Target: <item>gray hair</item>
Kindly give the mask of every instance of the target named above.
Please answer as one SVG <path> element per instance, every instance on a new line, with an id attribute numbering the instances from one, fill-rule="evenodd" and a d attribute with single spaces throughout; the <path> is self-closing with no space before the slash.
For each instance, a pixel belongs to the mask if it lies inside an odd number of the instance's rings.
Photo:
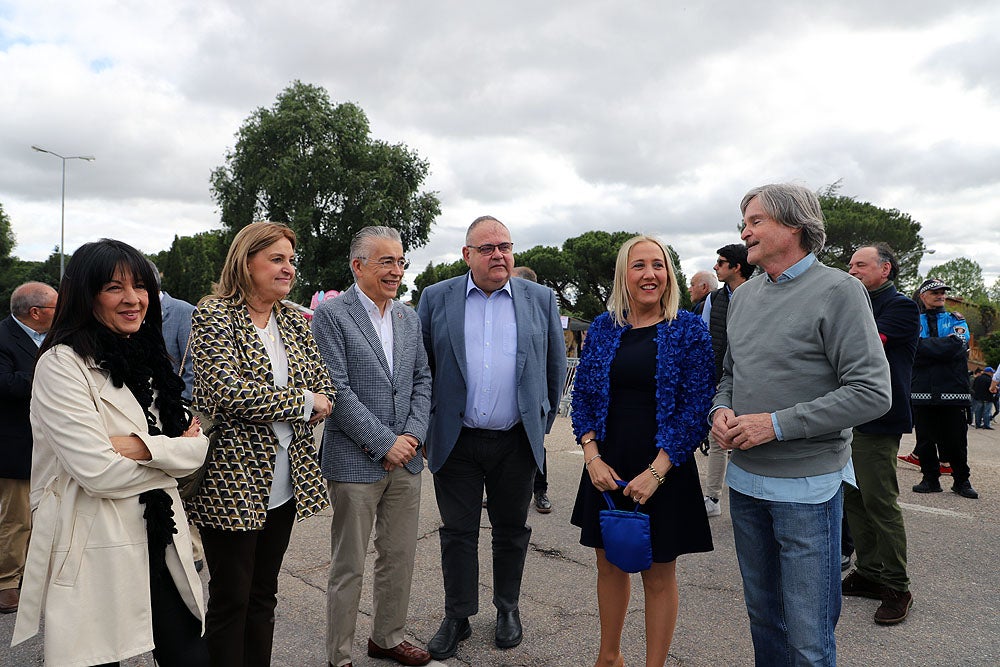
<path id="1" fill-rule="evenodd" d="M 55 291 L 52 287 L 44 283 L 38 282 L 28 282 L 17 287 L 12 293 L 10 303 L 10 310 L 13 315 L 20 319 L 28 316 L 31 308 L 36 307 L 41 307 L 47 305 L 45 302 L 51 291 Z"/>
<path id="2" fill-rule="evenodd" d="M 718 288 L 718 280 L 716 275 L 712 271 L 697 271 L 692 277 L 691 280 L 692 285 L 703 284 L 708 286 L 710 290 L 714 290 Z"/>
<path id="3" fill-rule="evenodd" d="M 349 251 L 349 260 L 352 264 L 355 259 L 366 259 L 371 249 L 372 245 L 376 239 L 384 239 L 396 242 L 402 245 L 402 241 L 398 230 L 387 226 L 367 226 L 358 231 L 352 239 Z"/>
<path id="4" fill-rule="evenodd" d="M 765 212 L 772 218 L 785 226 L 802 230 L 800 242 L 803 249 L 815 254 L 820 253 L 825 245 L 826 236 L 822 211 L 817 195 L 805 187 L 789 183 L 764 185 L 752 189 L 743 197 L 740 208 L 743 215 L 751 200 L 758 198 Z"/>
<path id="5" fill-rule="evenodd" d="M 504 228 L 509 230 L 506 225 L 493 216 L 488 215 L 484 215 L 478 217 L 472 222 L 467 230 L 465 241 L 466 245 L 469 245 L 471 241 L 471 236 L 478 227 L 487 222 L 492 222 L 497 224 Z"/>
<path id="6" fill-rule="evenodd" d="M 157 291 L 162 291 L 162 281 L 161 274 L 158 268 L 155 263 L 147 258 L 147 260 L 151 268 L 156 280 Z"/>

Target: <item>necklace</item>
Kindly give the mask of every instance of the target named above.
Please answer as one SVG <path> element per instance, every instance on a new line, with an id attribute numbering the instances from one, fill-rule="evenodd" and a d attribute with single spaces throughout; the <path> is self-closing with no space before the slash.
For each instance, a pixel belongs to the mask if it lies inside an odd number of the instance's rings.
<path id="1" fill-rule="evenodd" d="M 271 316 L 265 326 L 266 327 L 258 327 L 255 323 L 254 325 L 257 330 L 268 337 L 271 342 L 276 342 L 276 322 Z"/>

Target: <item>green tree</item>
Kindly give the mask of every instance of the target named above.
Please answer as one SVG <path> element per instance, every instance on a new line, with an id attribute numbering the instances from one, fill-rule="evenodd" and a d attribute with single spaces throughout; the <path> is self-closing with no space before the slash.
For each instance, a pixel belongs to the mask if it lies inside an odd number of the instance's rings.
<path id="1" fill-rule="evenodd" d="M 858 247 L 880 241 L 888 244 L 894 251 L 899 261 L 900 269 L 896 282 L 899 289 L 905 292 L 915 289 L 918 283 L 918 268 L 926 249 L 920 233 L 921 225 L 907 214 L 894 209 L 884 209 L 867 202 L 860 202 L 853 198 L 837 194 L 841 185 L 837 181 L 818 194 L 826 222 L 827 245 L 818 257 L 823 263 L 846 270 L 852 255 Z"/>
<path id="2" fill-rule="evenodd" d="M 951 289 L 950 296 L 959 296 L 970 302 L 977 303 L 985 303 L 988 299 L 981 268 L 976 261 L 961 257 L 946 262 L 935 267 L 928 271 L 928 277 L 943 280 Z"/>
<path id="3" fill-rule="evenodd" d="M 427 266 L 414 280 L 416 287 L 411 293 L 412 304 L 415 308 L 418 303 L 420 296 L 425 288 L 431 285 L 444 280 L 464 274 L 468 271 L 468 265 L 461 259 L 454 262 L 436 265 L 431 261 Z"/>
<path id="4" fill-rule="evenodd" d="M 4 210 L 2 204 L 0 204 L 0 265 L 10 259 L 16 243 L 16 238 L 12 228 L 12 225 L 9 217 Z"/>
<path id="5" fill-rule="evenodd" d="M 169 249 L 159 252 L 151 257 L 162 275 L 162 289 L 173 296 L 195 304 L 211 291 L 212 284 L 218 280 L 229 246 L 231 235 L 222 230 L 212 230 L 189 236 L 175 236 Z"/>
<path id="6" fill-rule="evenodd" d="M 1000 332 L 994 332 L 978 339 L 978 344 L 984 355 L 986 363 L 996 368 L 1000 365 Z"/>
<path id="7" fill-rule="evenodd" d="M 432 222 L 441 210 L 436 193 L 419 191 L 430 166 L 402 144 L 390 144 L 371 138 L 368 119 L 361 107 L 350 103 L 332 104 L 325 89 L 295 81 L 279 95 L 271 109 L 257 108 L 240 128 L 235 149 L 226 153 L 226 165 L 213 171 L 210 184 L 225 227 L 233 232 L 259 219 L 288 223 L 297 233 L 299 266 L 298 295 L 307 295 L 318 289 L 345 289 L 352 281 L 348 258 L 350 240 L 357 231 L 366 225 L 383 224 L 399 230 L 405 251 L 425 245 Z"/>

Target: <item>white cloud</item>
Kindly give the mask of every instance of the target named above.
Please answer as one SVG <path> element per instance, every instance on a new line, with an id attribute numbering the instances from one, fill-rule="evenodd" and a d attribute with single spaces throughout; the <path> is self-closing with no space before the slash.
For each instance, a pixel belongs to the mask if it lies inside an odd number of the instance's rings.
<path id="1" fill-rule="evenodd" d="M 166 247 L 172 238 L 219 225 L 208 182 L 245 118 L 295 78 L 326 87 L 335 102 L 355 101 L 367 111 L 375 137 L 408 144 L 431 164 L 427 188 L 439 191 L 444 207 L 427 246 L 412 253 L 415 265 L 457 259 L 467 222 L 487 211 L 509 222 L 519 248 L 557 243 L 590 229 L 655 232 L 679 251 L 686 273 L 711 265 L 716 247 L 735 240 L 739 198 L 751 185 L 789 179 L 817 189 L 843 178 L 843 193 L 907 212 L 922 223 L 927 245 L 937 250 L 923 268 L 963 255 L 981 262 L 989 281 L 1000 272 L 1000 196 L 999 79 L 988 55 L 999 52 L 1000 12 L 991 2 L 907 2 L 850 0 L 834 4 L 721 2 L 680 6 L 659 2 L 336 2 L 318 4 L 298 1 L 130 3 L 88 0 L 71 3 L 16 0 L 0 3 L 0 74 L 8 101 L 0 134 L 0 201 L 13 220 L 20 257 L 41 259 L 58 239 L 59 161 L 29 150 L 32 143 L 66 154 L 95 154 L 97 162 L 67 164 L 67 248 L 110 234 L 151 252 Z"/>

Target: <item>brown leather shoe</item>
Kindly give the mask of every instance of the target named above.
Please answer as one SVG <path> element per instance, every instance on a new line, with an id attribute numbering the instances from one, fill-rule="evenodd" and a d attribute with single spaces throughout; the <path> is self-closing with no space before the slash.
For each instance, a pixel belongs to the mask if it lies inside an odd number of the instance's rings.
<path id="1" fill-rule="evenodd" d="M 0 590 L 0 613 L 8 614 L 16 612 L 18 610 L 19 600 L 19 592 L 17 588 Z"/>
<path id="2" fill-rule="evenodd" d="M 881 603 L 874 616 L 875 623 L 881 625 L 894 625 L 900 623 L 906 619 L 909 611 L 913 604 L 913 597 L 911 593 L 907 591 L 898 591 L 886 587 Z"/>
<path id="3" fill-rule="evenodd" d="M 428 664 L 432 658 L 426 650 L 413 645 L 406 641 L 403 641 L 395 647 L 387 649 L 380 647 L 369 638 L 367 649 L 368 656 L 376 658 L 382 658 L 391 659 L 403 665 L 414 666 L 422 666 Z"/>

